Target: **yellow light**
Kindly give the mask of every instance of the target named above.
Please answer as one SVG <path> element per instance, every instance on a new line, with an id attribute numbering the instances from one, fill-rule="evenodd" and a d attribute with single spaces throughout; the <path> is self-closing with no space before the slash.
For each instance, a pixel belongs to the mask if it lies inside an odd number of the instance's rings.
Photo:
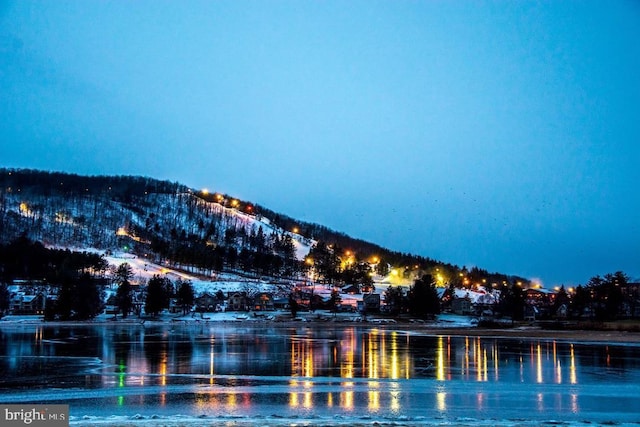
<path id="1" fill-rule="evenodd" d="M 298 227 L 294 227 L 292 231 L 297 234 L 299 231 Z"/>
<path id="2" fill-rule="evenodd" d="M 573 344 L 571 344 L 570 349 L 570 383 L 573 384 L 577 384 L 577 378 L 575 360 L 574 349 Z"/>
<path id="3" fill-rule="evenodd" d="M 205 188 L 204 187 L 201 191 L 204 196 L 205 194 L 205 196 L 209 194 L 209 190 Z"/>
<path id="4" fill-rule="evenodd" d="M 446 405 L 446 392 L 438 392 L 437 391 L 436 396 L 437 407 L 439 411 L 446 411 L 447 406 Z"/>
<path id="5" fill-rule="evenodd" d="M 436 360 L 437 369 L 436 370 L 436 379 L 439 381 L 444 381 L 445 379 L 444 353 L 443 337 L 439 336 L 437 341 Z"/>

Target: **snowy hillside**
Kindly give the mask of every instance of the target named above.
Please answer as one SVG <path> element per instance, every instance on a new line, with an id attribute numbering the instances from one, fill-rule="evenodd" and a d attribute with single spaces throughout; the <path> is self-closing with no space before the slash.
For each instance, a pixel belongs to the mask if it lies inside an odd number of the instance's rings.
<path id="1" fill-rule="evenodd" d="M 344 285 L 356 284 L 366 288 L 374 274 L 385 278 L 382 284 L 407 285 L 426 274 L 437 277 L 439 286 L 452 282 L 459 288 L 464 284 L 529 282 L 523 278 L 488 272 L 474 267 L 470 270 L 424 257 L 396 252 L 328 229 L 320 225 L 302 222 L 254 204 L 220 193 L 192 189 L 180 184 L 140 177 L 106 176 L 90 177 L 54 172 L 0 169 L 0 243 L 7 244 L 22 236 L 50 247 L 85 249 L 92 248 L 111 253 L 126 253 L 143 258 L 152 263 L 199 276 L 210 277 L 224 273 L 277 280 L 301 280 L 313 270 L 314 278 Z"/>
<path id="2" fill-rule="evenodd" d="M 282 278 L 295 278 L 300 275 L 304 259 L 316 241 L 278 226 L 270 219 L 253 209 L 253 205 L 222 195 L 215 197 L 179 185 L 141 178 L 90 178 L 59 174 L 54 182 L 47 174 L 26 172 L 24 178 L 10 172 L 3 176 L 5 183 L 0 195 L 0 241 L 9 242 L 23 234 L 32 240 L 56 247 L 93 248 L 104 251 L 128 253 L 144 257 L 156 263 L 208 275 L 225 271 L 240 271 L 258 276 L 268 276 Z"/>

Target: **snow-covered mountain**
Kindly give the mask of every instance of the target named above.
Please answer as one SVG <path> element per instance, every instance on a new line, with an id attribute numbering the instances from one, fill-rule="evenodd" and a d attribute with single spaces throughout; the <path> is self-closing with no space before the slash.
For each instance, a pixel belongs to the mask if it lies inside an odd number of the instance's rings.
<path id="1" fill-rule="evenodd" d="M 326 228 L 320 225 L 301 222 L 258 205 L 225 194 L 193 189 L 177 183 L 142 177 L 120 176 L 82 176 L 64 173 L 27 170 L 0 169 L 0 243 L 8 243 L 22 235 L 51 247 L 86 249 L 91 248 L 109 253 L 127 253 L 144 258 L 150 263 L 205 276 L 222 273 L 248 274 L 253 277 L 291 279 L 302 278 L 309 268 L 305 260 L 311 261 L 316 272 L 326 276 L 342 270 L 344 276 L 337 279 L 345 284 L 354 283 L 354 274 L 365 273 L 376 264 L 375 273 L 395 284 L 406 284 L 423 274 L 431 274 L 441 285 L 463 280 L 470 283 L 527 282 L 522 278 L 484 271 L 476 268 L 469 270 L 420 256 L 395 252 Z"/>
<path id="2" fill-rule="evenodd" d="M 72 175 L 31 171 L 5 171 L 1 171 L 0 211 L 0 239 L 5 243 L 21 235 L 49 246 L 99 249 L 114 252 L 128 252 L 145 256 L 158 263 L 178 264 L 195 269 L 208 270 L 237 269 L 273 275 L 294 275 L 315 241 L 290 230 L 285 230 L 258 212 L 254 206 L 221 194 L 215 195 L 199 192 L 178 184 L 136 177 L 80 177 Z M 265 268 L 266 262 L 278 268 Z"/>

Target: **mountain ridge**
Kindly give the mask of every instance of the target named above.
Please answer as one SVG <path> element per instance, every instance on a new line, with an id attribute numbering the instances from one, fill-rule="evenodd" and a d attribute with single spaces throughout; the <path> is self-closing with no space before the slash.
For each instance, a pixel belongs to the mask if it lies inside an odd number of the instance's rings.
<path id="1" fill-rule="evenodd" d="M 395 270 L 400 277 L 410 280 L 429 273 L 443 284 L 457 284 L 465 280 L 475 283 L 529 282 L 522 277 L 488 272 L 475 267 L 469 270 L 421 256 L 393 251 L 320 225 L 297 220 L 254 203 L 222 193 L 194 189 L 180 183 L 139 176 L 84 175 L 28 169 L 0 169 L 0 239 L 5 243 L 22 235 L 47 244 L 124 250 L 152 257 L 157 261 L 211 271 L 236 270 L 277 277 L 294 277 L 302 275 L 312 266 L 324 281 L 366 283 L 367 268 L 383 275 Z"/>

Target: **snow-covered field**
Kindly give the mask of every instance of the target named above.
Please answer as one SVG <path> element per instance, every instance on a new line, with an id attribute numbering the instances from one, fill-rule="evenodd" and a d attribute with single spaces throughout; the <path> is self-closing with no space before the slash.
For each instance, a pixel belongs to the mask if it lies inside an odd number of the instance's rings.
<path id="1" fill-rule="evenodd" d="M 129 264 L 132 267 L 134 284 L 146 282 L 155 275 L 165 276 L 172 281 L 179 280 L 187 280 L 192 283 L 196 296 L 205 292 L 214 293 L 220 290 L 226 293 L 231 292 L 244 290 L 250 286 L 254 289 L 261 292 L 269 292 L 276 289 L 273 283 L 270 283 L 266 280 L 248 278 L 238 275 L 224 273 L 216 274 L 207 278 L 201 275 L 191 274 L 173 269 L 167 266 L 163 266 L 155 264 L 144 258 L 125 253 L 120 253 L 104 257 L 111 266 L 117 267 L 125 263 Z M 283 281 L 282 283 L 291 283 Z"/>

